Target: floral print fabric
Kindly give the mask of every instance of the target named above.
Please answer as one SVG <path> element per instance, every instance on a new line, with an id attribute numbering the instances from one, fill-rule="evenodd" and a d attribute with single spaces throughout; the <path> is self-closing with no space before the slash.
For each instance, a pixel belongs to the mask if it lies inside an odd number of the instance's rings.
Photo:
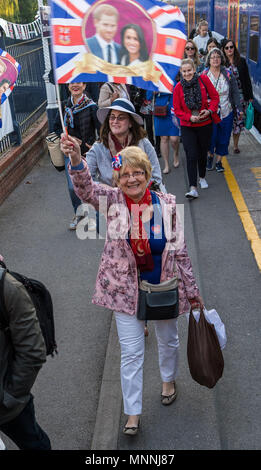
<path id="1" fill-rule="evenodd" d="M 92 301 L 96 304 L 110 309 L 132 315 L 136 314 L 138 299 L 138 273 L 134 255 L 127 240 L 130 224 L 129 215 L 123 192 L 118 188 L 109 188 L 93 182 L 86 161 L 83 159 L 84 169 L 80 170 L 69 170 L 77 196 L 85 203 L 91 203 L 96 210 L 100 210 L 107 216 L 107 235 L 97 275 L 95 290 Z M 182 229 L 177 218 L 175 196 L 168 194 L 158 193 L 162 209 L 165 234 L 167 241 L 162 257 L 161 282 L 173 278 L 175 268 L 179 278 L 179 314 L 187 313 L 190 309 L 189 300 L 200 294 L 193 274 L 190 260 L 183 237 Z"/>

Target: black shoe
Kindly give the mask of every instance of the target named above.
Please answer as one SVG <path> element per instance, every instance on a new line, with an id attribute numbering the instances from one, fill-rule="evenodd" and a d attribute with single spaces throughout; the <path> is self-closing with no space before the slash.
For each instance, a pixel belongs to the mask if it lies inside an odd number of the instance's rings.
<path id="1" fill-rule="evenodd" d="M 219 172 L 224 172 L 225 170 L 223 166 L 222 165 L 221 161 L 220 161 L 216 163 L 216 171 Z"/>
<path id="2" fill-rule="evenodd" d="M 161 396 L 161 403 L 165 406 L 167 406 L 173 403 L 177 396 L 177 389 L 175 381 L 174 383 L 174 393 L 168 396 L 162 395 Z"/>
<path id="3" fill-rule="evenodd" d="M 138 425 L 138 426 L 131 427 L 127 427 L 126 424 L 123 429 L 123 433 L 126 435 L 128 435 L 133 436 L 137 434 L 140 426 L 140 420 L 139 418 Z"/>

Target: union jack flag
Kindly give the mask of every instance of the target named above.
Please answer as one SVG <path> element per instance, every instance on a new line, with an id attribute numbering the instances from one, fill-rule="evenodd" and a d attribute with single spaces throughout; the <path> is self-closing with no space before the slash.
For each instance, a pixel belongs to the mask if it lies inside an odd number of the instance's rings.
<path id="1" fill-rule="evenodd" d="M 178 7 L 155 0 L 51 0 L 51 21 L 54 65 L 56 80 L 58 84 L 74 82 L 113 82 L 131 84 L 141 88 L 155 91 L 172 92 L 176 75 L 179 70 L 184 51 L 186 40 L 184 16 Z M 121 34 L 124 27 L 134 24 L 139 26 L 142 31 L 143 39 L 147 52 L 143 59 L 134 61 L 128 64 L 122 62 L 120 57 L 114 66 L 108 57 L 103 57 L 90 49 L 88 38 L 92 40 L 97 32 L 93 15 L 94 9 L 101 5 L 110 5 L 118 10 L 118 28 L 114 38 L 119 51 L 123 51 L 123 38 Z"/>
<path id="2" fill-rule="evenodd" d="M 16 81 L 21 68 L 20 64 L 7 52 L 0 49 L 0 105 L 3 104 L 13 90 Z M 0 129 L 2 126 L 2 120 L 0 115 Z"/>

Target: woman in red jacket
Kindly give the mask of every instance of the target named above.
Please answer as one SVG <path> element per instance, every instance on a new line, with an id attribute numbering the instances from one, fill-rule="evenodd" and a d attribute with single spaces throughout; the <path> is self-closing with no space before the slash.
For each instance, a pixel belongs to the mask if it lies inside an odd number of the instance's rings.
<path id="1" fill-rule="evenodd" d="M 219 100 L 219 96 L 213 85 L 207 76 L 198 76 L 194 63 L 191 59 L 184 59 L 181 64 L 180 72 L 182 77 L 179 83 L 175 87 L 173 95 L 173 105 L 175 114 L 179 117 L 181 128 L 181 135 L 187 161 L 187 168 L 190 190 L 186 194 L 186 198 L 193 199 L 198 197 L 197 186 L 197 171 L 198 169 L 200 186 L 203 190 L 208 187 L 205 177 L 206 171 L 207 153 L 210 147 L 212 131 L 212 122 L 219 122 L 220 120 L 217 114 Z"/>

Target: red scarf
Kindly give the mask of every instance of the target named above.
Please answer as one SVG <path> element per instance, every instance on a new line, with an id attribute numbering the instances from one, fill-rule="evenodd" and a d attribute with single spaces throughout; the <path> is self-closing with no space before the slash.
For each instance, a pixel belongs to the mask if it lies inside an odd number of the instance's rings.
<path id="1" fill-rule="evenodd" d="M 152 201 L 151 193 L 147 187 L 144 195 L 140 201 L 136 203 L 125 194 L 124 194 L 127 206 L 132 217 L 132 224 L 130 234 L 130 244 L 134 254 L 138 268 L 141 272 L 146 271 L 152 271 L 154 268 L 154 264 L 149 242 L 145 228 L 143 227 L 142 218 L 142 212 L 146 207 L 151 205 Z M 143 205 L 147 206 L 145 207 L 139 208 Z"/>

